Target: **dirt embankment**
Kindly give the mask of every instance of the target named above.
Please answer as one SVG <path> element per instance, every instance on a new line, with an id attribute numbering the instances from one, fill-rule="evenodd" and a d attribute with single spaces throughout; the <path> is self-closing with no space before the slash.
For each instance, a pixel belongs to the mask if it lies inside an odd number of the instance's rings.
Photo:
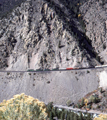
<path id="1" fill-rule="evenodd" d="M 21 93 L 26 93 L 24 94 L 30 95 L 43 101 L 46 103 L 53 101 L 56 104 L 60 104 L 65 105 L 68 100 L 71 100 L 72 102 L 76 102 L 85 95 L 94 90 L 98 88 L 99 84 L 99 78 L 97 75 L 97 71 L 95 70 L 79 70 L 75 71 L 62 71 L 52 72 L 28 73 L 0 73 L 0 101 L 2 101 L 4 99 L 10 99 L 13 95 Z"/>

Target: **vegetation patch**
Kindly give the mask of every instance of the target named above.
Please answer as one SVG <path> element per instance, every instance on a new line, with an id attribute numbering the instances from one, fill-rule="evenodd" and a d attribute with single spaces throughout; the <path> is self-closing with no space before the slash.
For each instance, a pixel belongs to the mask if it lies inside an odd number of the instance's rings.
<path id="1" fill-rule="evenodd" d="M 47 115 L 46 111 L 46 107 L 44 103 L 39 101 L 38 99 L 34 99 L 33 97 L 29 96 L 26 95 L 22 93 L 23 94 L 17 95 L 15 95 L 14 98 L 11 99 L 6 101 L 5 99 L 1 104 L 0 102 L 0 120 L 20 120 L 18 119 L 27 120 L 42 120 L 46 119 Z"/>
<path id="2" fill-rule="evenodd" d="M 48 119 L 51 120 L 55 119 L 55 118 L 59 120 L 91 120 L 94 118 L 90 115 L 92 114 L 85 114 L 84 112 L 84 114 L 80 112 L 75 113 L 77 112 L 74 113 L 73 111 L 64 109 L 60 109 L 56 107 L 54 107 L 52 102 L 50 102 L 47 106 Z"/>

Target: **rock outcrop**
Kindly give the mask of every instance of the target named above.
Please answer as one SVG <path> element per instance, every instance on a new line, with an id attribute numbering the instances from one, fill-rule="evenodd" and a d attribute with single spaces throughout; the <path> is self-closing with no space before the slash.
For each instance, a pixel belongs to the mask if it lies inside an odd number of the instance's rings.
<path id="1" fill-rule="evenodd" d="M 94 47 L 96 51 L 101 57 L 102 58 L 106 61 L 107 61 L 105 56 L 107 56 L 104 54 L 107 54 L 107 53 L 104 52 L 107 51 L 106 49 L 107 43 L 106 45 L 107 39 L 107 14 L 106 16 L 107 12 L 107 1 L 105 0 L 100 1 L 98 0 L 89 0 L 89 1 L 85 3 L 85 4 L 80 7 L 81 13 L 82 11 L 83 18 L 85 22 L 86 28 L 86 34 L 92 42 L 92 46 Z"/>
<path id="2" fill-rule="evenodd" d="M 75 3 L 73 7 L 68 6 L 72 3 L 70 1 L 66 2 L 57 1 L 51 0 L 53 1 L 45 0 L 28 0 L 22 3 L 19 7 L 15 8 L 9 16 L 0 20 L 0 25 L 1 23 L 0 30 L 0 69 L 19 70 L 26 70 L 29 68 L 36 69 L 40 68 L 44 69 L 49 68 L 51 69 L 57 67 L 81 67 L 81 66 L 85 67 L 94 66 L 98 64 L 102 64 L 106 62 L 104 55 L 99 57 L 102 52 L 106 50 L 106 37 L 107 39 L 106 30 L 106 3 L 102 3 L 97 1 L 90 0 L 83 4 L 79 3 L 76 5 Z M 82 16 L 87 28 L 83 30 L 83 24 L 81 27 L 82 20 Z M 72 8 L 80 8 L 81 13 L 77 18 L 77 14 L 80 12 Z M 86 30 L 86 35 L 85 33 Z"/>

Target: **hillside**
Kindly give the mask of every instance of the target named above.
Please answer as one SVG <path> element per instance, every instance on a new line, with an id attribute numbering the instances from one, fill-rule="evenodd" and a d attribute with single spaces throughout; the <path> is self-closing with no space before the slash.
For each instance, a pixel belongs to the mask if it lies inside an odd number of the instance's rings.
<path id="1" fill-rule="evenodd" d="M 33 69 L 51 69 L 55 68 L 80 67 L 90 67 L 98 65 L 107 64 L 107 50 L 106 46 L 107 34 L 106 29 L 107 31 L 107 4 L 106 0 L 42 0 L 26 0 L 25 2 L 21 0 L 11 0 L 10 2 L 1 0 L 0 23 L 0 92 L 0 102 L 4 99 L 10 99 L 14 94 L 24 93 L 30 95 L 43 101 L 46 103 L 53 101 L 56 104 L 60 105 L 65 105 L 68 100 L 77 103 L 77 101 L 89 93 L 100 87 L 104 87 L 107 88 L 106 82 L 107 70 L 106 68 L 100 69 L 91 69 L 67 71 L 50 71 L 46 72 L 46 71 L 34 73 L 30 72 L 2 72 L 2 70 L 20 71 L 24 70 Z"/>
<path id="2" fill-rule="evenodd" d="M 106 21 L 107 17 L 105 11 L 107 6 L 105 1 L 103 0 L 103 2 L 95 0 L 90 0 L 86 2 L 83 0 L 81 2 L 68 0 L 67 2 L 59 0 L 53 1 L 55 0 L 29 0 L 19 5 L 19 7 L 13 9 L 13 10 L 7 17 L 0 20 L 0 25 L 1 23 L 0 30 L 0 69 L 19 70 L 26 70 L 29 68 L 37 69 L 38 68 L 43 68 L 41 69 L 49 68 L 51 69 L 57 67 L 61 68 L 70 66 L 71 67 L 86 67 L 98 65 L 106 63 L 106 37 L 107 39 L 106 30 L 107 23 Z M 94 12 L 96 14 L 93 14 L 93 10 Z"/>

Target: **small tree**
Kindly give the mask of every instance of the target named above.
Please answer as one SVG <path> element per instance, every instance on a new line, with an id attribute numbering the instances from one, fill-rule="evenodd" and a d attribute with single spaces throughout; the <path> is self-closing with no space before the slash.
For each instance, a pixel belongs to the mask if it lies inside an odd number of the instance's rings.
<path id="1" fill-rule="evenodd" d="M 82 112 L 80 112 L 80 117 L 79 118 L 80 120 L 84 120 L 84 118 Z"/>
<path id="2" fill-rule="evenodd" d="M 70 114 L 70 120 L 73 120 L 74 116 L 74 113 L 72 111 Z"/>
<path id="3" fill-rule="evenodd" d="M 78 115 L 76 114 L 75 113 L 74 118 L 73 120 L 78 120 Z"/>
<path id="4" fill-rule="evenodd" d="M 49 117 L 50 113 L 52 110 L 53 106 L 53 102 L 52 102 L 48 103 L 48 104 L 46 108 L 46 112 L 48 113 L 48 117 Z"/>
<path id="5" fill-rule="evenodd" d="M 87 119 L 85 120 L 92 120 L 91 114 L 87 113 Z"/>
<path id="6" fill-rule="evenodd" d="M 70 113 L 68 113 L 67 116 L 67 120 L 70 120 Z"/>
<path id="7" fill-rule="evenodd" d="M 60 112 L 57 108 L 57 118 L 60 119 L 61 115 L 61 110 Z"/>
<path id="8" fill-rule="evenodd" d="M 53 114 L 54 113 L 50 112 L 49 117 L 50 120 L 53 120 Z"/>
<path id="9" fill-rule="evenodd" d="M 81 108 L 81 106 L 78 102 L 77 107 L 80 108 Z"/>
<path id="10" fill-rule="evenodd" d="M 84 104 L 84 98 L 82 98 L 81 105 L 83 108 Z"/>
<path id="11" fill-rule="evenodd" d="M 63 111 L 62 110 L 61 116 L 61 120 L 64 120 L 65 116 L 65 112 Z"/>

